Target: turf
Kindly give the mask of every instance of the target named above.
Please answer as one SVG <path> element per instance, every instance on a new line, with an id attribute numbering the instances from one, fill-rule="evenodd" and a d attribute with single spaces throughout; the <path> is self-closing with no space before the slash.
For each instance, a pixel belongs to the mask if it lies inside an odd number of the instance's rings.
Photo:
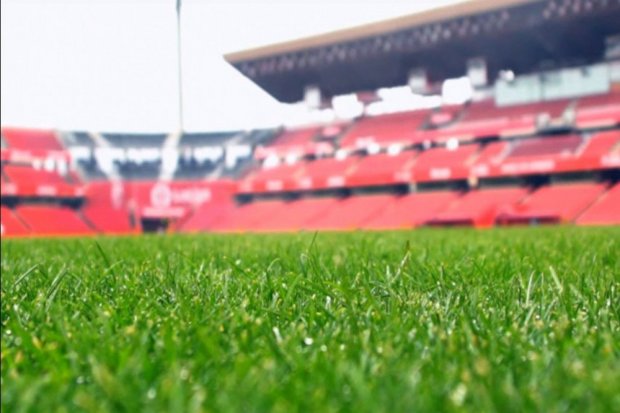
<path id="1" fill-rule="evenodd" d="M 424 230 L 412 232 L 249 236 L 171 236 L 161 237 L 2 241 L 2 412 L 275 411 L 435 412 L 446 411 L 620 412 L 620 228 L 568 228 L 481 230 Z"/>

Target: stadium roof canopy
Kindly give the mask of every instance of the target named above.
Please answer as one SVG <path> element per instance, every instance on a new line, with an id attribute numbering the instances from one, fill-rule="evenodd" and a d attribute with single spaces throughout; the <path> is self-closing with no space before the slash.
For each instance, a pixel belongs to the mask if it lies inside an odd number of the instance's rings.
<path id="1" fill-rule="evenodd" d="M 494 79 L 500 70 L 509 69 L 517 73 L 524 73 L 561 66 L 585 64 L 600 61 L 604 55 L 606 37 L 620 33 L 620 0 L 471 0 L 451 6 L 343 30 L 228 54 L 224 58 L 242 73 L 279 100 L 288 103 L 303 100 L 305 86 L 317 85 L 325 97 L 354 92 L 407 84 L 410 71 L 415 68 L 424 68 L 432 82 L 465 75 L 467 60 L 476 57 L 485 57 L 490 79 Z"/>

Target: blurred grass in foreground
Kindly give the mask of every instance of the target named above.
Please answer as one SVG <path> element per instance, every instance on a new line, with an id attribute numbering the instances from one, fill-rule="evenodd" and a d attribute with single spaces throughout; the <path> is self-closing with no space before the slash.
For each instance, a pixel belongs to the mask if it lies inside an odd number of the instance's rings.
<path id="1" fill-rule="evenodd" d="M 422 230 L 410 232 L 282 235 L 212 235 L 149 237 L 2 241 L 2 412 L 275 411 L 430 412 L 451 411 L 620 412 L 620 228 L 555 228 L 484 230 Z"/>

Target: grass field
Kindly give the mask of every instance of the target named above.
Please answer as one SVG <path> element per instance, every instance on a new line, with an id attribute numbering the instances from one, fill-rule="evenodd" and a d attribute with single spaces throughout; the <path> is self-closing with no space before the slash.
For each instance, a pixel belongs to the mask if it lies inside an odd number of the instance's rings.
<path id="1" fill-rule="evenodd" d="M 435 412 L 449 411 L 620 412 L 620 228 L 535 228 L 485 231 L 457 230 L 421 230 L 416 232 L 247 236 L 172 236 L 162 237 L 2 241 L 2 412 L 274 411 Z"/>

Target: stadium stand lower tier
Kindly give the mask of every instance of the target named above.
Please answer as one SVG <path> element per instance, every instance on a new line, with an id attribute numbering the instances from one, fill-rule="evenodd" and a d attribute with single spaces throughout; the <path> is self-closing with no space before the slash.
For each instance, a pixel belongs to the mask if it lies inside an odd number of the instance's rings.
<path id="1" fill-rule="evenodd" d="M 109 205 L 87 205 L 81 209 L 84 220 L 90 224 L 90 226 L 100 233 L 111 234 L 127 234 L 136 232 L 137 228 L 131 223 L 130 215 L 126 209 L 122 208 L 115 208 Z"/>
<path id="2" fill-rule="evenodd" d="M 315 230 L 320 230 L 343 231 L 361 229 L 367 221 L 380 214 L 381 210 L 387 207 L 395 201 L 395 197 L 391 195 L 370 195 L 366 196 L 353 196 L 333 204 L 330 209 L 310 220 L 306 224 L 304 229 Z"/>
<path id="3" fill-rule="evenodd" d="M 620 225 L 620 184 L 616 184 L 615 186 L 603 194 L 596 200 L 594 204 L 577 218 L 576 223 L 582 225 Z"/>
<path id="4" fill-rule="evenodd" d="M 304 230 L 308 229 L 308 223 L 327 213 L 339 202 L 339 199 L 332 197 L 301 199 L 287 203 L 285 208 L 280 209 L 277 215 L 272 214 L 269 218 L 264 220 L 262 224 L 257 228 L 267 232 L 287 232 Z"/>
<path id="5" fill-rule="evenodd" d="M 511 207 L 504 208 L 498 215 L 496 219 L 500 224 L 553 223 L 564 223 L 573 221 L 600 197 L 605 188 L 602 184 L 586 183 L 578 183 L 576 184 L 553 185 L 543 187 L 534 192 L 518 203 Z"/>
<path id="6" fill-rule="evenodd" d="M 526 187 L 504 187 L 473 190 L 467 192 L 439 190 L 413 193 L 399 196 L 385 194 L 371 195 L 354 195 L 344 198 L 329 197 L 303 198 L 288 202 L 280 200 L 263 201 L 259 200 L 223 211 L 210 209 L 199 211 L 182 227 L 183 231 L 203 230 L 221 232 L 277 232 L 326 230 L 330 231 L 409 229 L 422 226 L 465 226 L 486 227 L 497 225 L 567 223 L 572 222 L 587 225 L 620 223 L 620 191 L 617 185 L 608 192 L 604 183 L 590 183 L 551 184 L 532 191 Z"/>
<path id="7" fill-rule="evenodd" d="M 51 205 L 35 205 L 31 206 L 19 206 L 15 209 L 15 213 L 23 220 L 33 233 L 40 235 L 50 236 L 57 235 L 80 235 L 95 234 L 94 229 L 88 226 L 84 220 L 80 217 L 77 211 L 68 207 Z"/>
<path id="8" fill-rule="evenodd" d="M 14 214 L 12 210 L 6 207 L 2 206 L 0 209 L 0 234 L 3 236 L 22 236 L 26 235 L 30 233 L 30 231 L 26 225 Z"/>
<path id="9" fill-rule="evenodd" d="M 211 230 L 220 221 L 234 210 L 234 206 L 232 202 L 220 202 L 218 203 L 205 203 L 200 207 L 188 218 L 177 226 L 178 230 L 182 232 L 202 232 Z"/>
<path id="10" fill-rule="evenodd" d="M 267 201 L 250 203 L 231 210 L 219 219 L 213 222 L 208 228 L 215 232 L 234 232 L 255 231 L 263 227 L 263 221 L 271 219 L 277 216 L 288 205 L 283 201 L 278 200 L 276 201 Z"/>
<path id="11" fill-rule="evenodd" d="M 423 225 L 445 209 L 461 195 L 459 192 L 438 191 L 409 194 L 398 198 L 379 213 L 364 223 L 363 228 L 368 229 L 384 230 L 393 229 L 403 229 L 419 227 Z"/>
<path id="12" fill-rule="evenodd" d="M 524 198 L 527 193 L 527 189 L 523 188 L 498 188 L 494 189 L 483 189 L 470 191 L 460 198 L 452 203 L 447 209 L 441 212 L 426 222 L 426 224 L 436 226 L 472 226 L 485 227 L 492 226 L 496 220 L 497 215 L 505 208 L 509 208 L 514 204 Z"/>

